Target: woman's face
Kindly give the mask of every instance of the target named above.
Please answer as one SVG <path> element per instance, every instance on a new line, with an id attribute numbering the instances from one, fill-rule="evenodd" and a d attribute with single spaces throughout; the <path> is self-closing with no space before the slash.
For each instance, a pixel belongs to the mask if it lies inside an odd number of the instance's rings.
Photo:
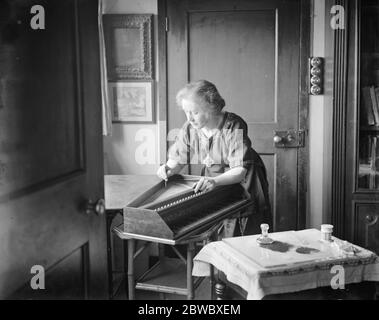
<path id="1" fill-rule="evenodd" d="M 182 102 L 182 107 L 184 112 L 185 112 L 187 119 L 194 128 L 199 129 L 200 129 L 207 125 L 212 116 L 209 110 L 208 110 L 197 101 L 192 99 L 183 99 Z"/>

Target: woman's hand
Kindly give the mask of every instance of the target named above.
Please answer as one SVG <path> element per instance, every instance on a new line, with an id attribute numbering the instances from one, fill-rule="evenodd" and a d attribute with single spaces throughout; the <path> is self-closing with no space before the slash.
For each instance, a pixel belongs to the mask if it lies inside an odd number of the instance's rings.
<path id="1" fill-rule="evenodd" d="M 172 176 L 174 173 L 172 169 L 166 164 L 160 166 L 157 171 L 157 176 L 166 181 L 168 180 L 168 177 Z"/>
<path id="2" fill-rule="evenodd" d="M 193 185 L 194 191 L 196 193 L 200 191 L 209 191 L 215 188 L 216 187 L 216 183 L 215 179 L 208 177 L 202 177 L 198 182 Z"/>

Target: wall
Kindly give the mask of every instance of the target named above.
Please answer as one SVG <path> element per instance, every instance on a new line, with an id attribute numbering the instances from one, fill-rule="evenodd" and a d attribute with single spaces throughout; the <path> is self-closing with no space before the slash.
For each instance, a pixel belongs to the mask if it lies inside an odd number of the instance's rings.
<path id="1" fill-rule="evenodd" d="M 157 98 L 157 91 L 154 90 L 155 96 L 154 101 L 157 124 L 128 124 L 112 123 L 112 135 L 104 137 L 104 173 L 113 175 L 118 174 L 155 174 L 160 162 L 158 149 L 160 138 L 158 134 L 159 130 Z M 157 11 L 157 0 L 104 0 L 103 5 L 103 14 L 154 14 L 154 41 L 155 47 L 154 60 L 154 72 L 156 76 L 156 82 L 159 77 L 159 72 L 157 64 Z M 157 255 L 157 247 L 152 247 L 141 254 L 135 262 L 136 278 L 147 270 L 149 261 L 149 252 L 153 255 Z M 123 266 L 123 249 L 121 241 L 114 235 L 112 240 L 113 254 L 113 265 L 116 270 L 122 270 Z M 111 227 L 112 228 L 122 223 L 122 218 L 118 215 L 114 220 Z"/>
<path id="2" fill-rule="evenodd" d="M 309 227 L 317 227 L 321 222 L 322 218 L 322 214 L 323 195 L 322 191 L 323 183 L 323 177 L 322 173 L 323 167 L 324 124 L 323 121 L 319 121 L 324 118 L 324 95 L 314 96 L 310 95 L 309 102 L 309 182 L 308 222 Z M 324 12 L 325 5 L 324 1 L 316 0 L 312 2 L 312 13 L 313 21 L 311 25 L 311 55 L 314 56 L 324 57 L 325 50 L 324 45 L 324 21 L 325 17 Z"/>
<path id="3" fill-rule="evenodd" d="M 160 162 L 158 148 L 160 139 L 158 133 L 158 124 L 125 124 L 113 123 L 112 128 L 112 135 L 104 137 L 105 174 L 155 174 Z M 157 0 L 104 0 L 103 5 L 103 13 L 108 14 L 120 14 L 124 13 L 131 14 L 154 14 L 154 40 L 155 46 L 154 69 L 157 80 L 159 76 L 157 62 Z M 158 116 L 156 90 L 154 90 L 155 96 L 155 114 Z"/>
<path id="4" fill-rule="evenodd" d="M 325 79 L 324 94 L 317 96 L 310 96 L 309 101 L 309 165 L 308 198 L 307 227 L 314 228 L 319 228 L 322 223 L 330 222 L 331 192 L 331 171 L 332 159 L 331 154 L 332 144 L 332 121 L 333 117 L 332 108 L 332 93 L 328 85 L 329 84 L 328 77 L 330 75 L 333 64 L 329 56 L 325 46 L 326 34 L 330 33 L 330 9 L 325 0 L 312 0 L 311 46 L 311 55 L 316 56 L 323 57 L 325 62 Z"/>

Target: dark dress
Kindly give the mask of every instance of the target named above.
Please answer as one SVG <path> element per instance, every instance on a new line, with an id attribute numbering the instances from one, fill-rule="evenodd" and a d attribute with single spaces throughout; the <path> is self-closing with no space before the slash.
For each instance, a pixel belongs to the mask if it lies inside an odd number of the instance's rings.
<path id="1" fill-rule="evenodd" d="M 235 230 L 235 234 L 242 233 L 249 234 L 260 233 L 259 225 L 262 223 L 267 223 L 272 227 L 272 220 L 270 203 L 268 193 L 268 184 L 266 170 L 261 158 L 253 148 L 247 132 L 247 124 L 242 118 L 235 114 L 230 112 L 225 112 L 223 118 L 215 134 L 209 138 L 200 130 L 193 128 L 189 122 L 186 122 L 180 130 L 173 145 L 169 151 L 168 157 L 176 161 L 181 164 L 189 165 L 189 173 L 195 175 L 208 176 L 213 177 L 221 174 L 235 167 L 242 166 L 247 170 L 245 178 L 241 183 L 251 196 L 253 200 L 253 207 L 249 210 L 240 213 L 234 218 L 250 217 L 245 231 L 246 219 L 239 220 L 241 228 Z M 241 225 L 242 220 L 244 225 Z"/>

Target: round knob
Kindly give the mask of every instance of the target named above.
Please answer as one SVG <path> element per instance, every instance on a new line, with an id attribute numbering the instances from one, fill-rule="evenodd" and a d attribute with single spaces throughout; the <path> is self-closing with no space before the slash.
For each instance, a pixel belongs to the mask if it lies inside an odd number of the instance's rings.
<path id="1" fill-rule="evenodd" d="M 321 90 L 320 86 L 316 85 L 312 85 L 310 90 L 312 95 L 317 95 L 321 93 Z"/>
<path id="2" fill-rule="evenodd" d="M 317 67 L 321 65 L 322 61 L 319 57 L 313 57 L 310 62 L 313 67 Z"/>
<path id="3" fill-rule="evenodd" d="M 89 199 L 86 205 L 85 211 L 87 215 L 93 213 L 97 215 L 104 215 L 105 211 L 106 211 L 105 206 L 105 201 L 104 199 L 100 199 L 95 203 L 90 199 Z"/>
<path id="4" fill-rule="evenodd" d="M 319 85 L 321 82 L 321 78 L 319 76 L 315 75 L 316 76 L 312 76 L 310 80 L 311 84 L 314 85 Z"/>
<path id="5" fill-rule="evenodd" d="M 275 143 L 279 143 L 283 140 L 282 139 L 280 136 L 276 135 L 275 135 L 273 139 L 273 140 Z"/>
<path id="6" fill-rule="evenodd" d="M 291 135 L 289 134 L 287 137 L 288 142 L 292 142 L 296 139 Z"/>
<path id="7" fill-rule="evenodd" d="M 366 217 L 365 218 L 368 223 L 370 223 L 375 219 L 370 215 L 366 215 Z"/>
<path id="8" fill-rule="evenodd" d="M 321 74 L 321 69 L 318 67 L 312 67 L 310 72 L 312 73 L 310 74 L 314 76 L 315 75 L 317 76 Z"/>

